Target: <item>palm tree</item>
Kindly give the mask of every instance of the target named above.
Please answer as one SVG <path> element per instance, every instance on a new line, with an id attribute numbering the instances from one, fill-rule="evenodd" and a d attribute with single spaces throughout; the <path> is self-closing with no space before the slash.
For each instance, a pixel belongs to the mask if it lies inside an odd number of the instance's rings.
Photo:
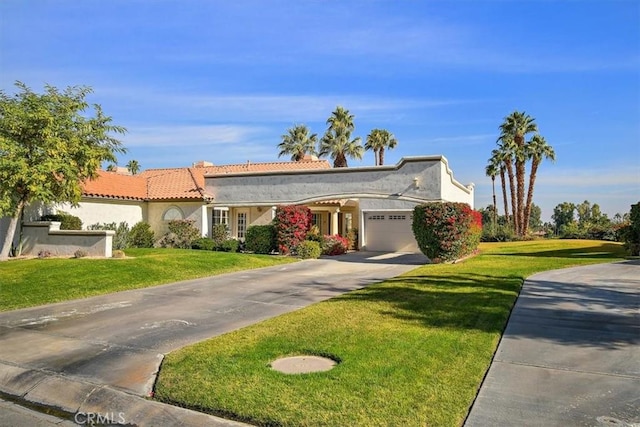
<path id="1" fill-rule="evenodd" d="M 544 137 L 536 134 L 526 146 L 527 152 L 527 157 L 532 161 L 526 205 L 525 210 L 525 220 L 523 234 L 527 234 L 527 229 L 531 212 L 534 187 L 538 168 L 543 159 L 548 159 L 555 162 L 555 153 L 552 147 L 548 145 Z"/>
<path id="2" fill-rule="evenodd" d="M 512 138 L 505 137 L 498 140 L 499 144 L 498 152 L 503 163 L 505 172 L 506 172 L 508 180 L 508 185 L 510 194 L 512 213 L 512 222 L 514 230 L 518 230 L 519 220 L 517 213 L 517 201 L 515 189 L 515 176 L 513 166 L 513 162 L 515 147 L 515 145 Z"/>
<path id="3" fill-rule="evenodd" d="M 304 159 L 304 156 L 308 154 L 312 155 L 316 155 L 317 134 L 310 134 L 310 131 L 306 125 L 295 125 L 294 127 L 287 129 L 287 134 L 282 135 L 282 142 L 277 146 L 280 150 L 278 157 L 285 155 L 291 155 L 291 160 L 298 162 Z"/>
<path id="4" fill-rule="evenodd" d="M 515 173 L 517 182 L 516 197 L 517 202 L 516 204 L 517 210 L 513 211 L 516 218 L 516 233 L 521 236 L 523 235 L 523 230 L 525 226 L 524 217 L 525 173 L 526 175 L 525 165 L 527 158 L 525 143 L 526 135 L 533 132 L 537 132 L 538 128 L 534 118 L 523 112 L 515 111 L 504 119 L 504 121 L 500 126 L 501 133 L 499 140 L 507 138 L 513 140 L 514 146 Z"/>
<path id="5" fill-rule="evenodd" d="M 393 149 L 397 145 L 397 141 L 393 135 L 388 131 L 384 129 L 373 129 L 368 136 L 364 146 L 365 150 L 372 150 L 374 153 L 376 166 L 384 164 L 384 152 L 386 148 Z"/>
<path id="6" fill-rule="evenodd" d="M 139 172 L 140 168 L 138 161 L 134 160 L 130 160 L 127 164 L 126 166 L 128 170 L 132 175 L 136 175 Z"/>
<path id="7" fill-rule="evenodd" d="M 361 139 L 358 137 L 351 139 L 351 134 L 354 129 L 353 116 L 350 112 L 339 105 L 327 120 L 328 129 L 322 139 L 320 145 L 319 156 L 330 156 L 334 161 L 334 167 L 348 167 L 347 158 L 349 157 L 358 159 L 362 159 L 364 153 L 364 149 L 361 144 Z"/>
<path id="8" fill-rule="evenodd" d="M 505 174 L 506 170 L 501 151 L 495 148 L 492 152 L 492 156 L 489 162 L 494 162 L 498 165 L 501 182 L 502 194 L 504 206 L 505 216 L 505 220 L 508 225 L 510 220 L 509 215 L 506 179 Z"/>
<path id="9" fill-rule="evenodd" d="M 485 169 L 485 174 L 491 178 L 492 182 L 493 209 L 493 228 L 495 232 L 496 227 L 497 219 L 496 221 L 497 209 L 496 197 L 495 186 L 495 181 L 496 177 L 499 173 L 501 168 L 501 162 L 497 156 L 492 156 L 489 161 Z"/>

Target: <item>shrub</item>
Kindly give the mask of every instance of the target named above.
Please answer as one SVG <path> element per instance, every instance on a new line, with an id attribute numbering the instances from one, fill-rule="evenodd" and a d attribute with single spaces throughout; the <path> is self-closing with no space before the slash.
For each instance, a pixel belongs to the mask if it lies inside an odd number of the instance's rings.
<path id="1" fill-rule="evenodd" d="M 213 240 L 209 238 L 203 237 L 201 238 L 195 239 L 192 243 L 192 249 L 202 250 L 206 250 L 211 251 L 215 249 L 215 244 Z"/>
<path id="2" fill-rule="evenodd" d="M 274 224 L 276 228 L 278 249 L 281 254 L 289 254 L 301 241 L 305 240 L 307 233 L 310 229 L 312 224 L 312 215 L 310 209 L 304 206 L 287 205 L 289 206 L 278 206 L 275 213 Z"/>
<path id="3" fill-rule="evenodd" d="M 82 230 L 82 222 L 80 218 L 63 212 L 57 214 L 45 215 L 40 218 L 41 221 L 53 221 L 61 223 L 60 228 L 62 230 Z"/>
<path id="4" fill-rule="evenodd" d="M 223 242 L 229 239 L 229 230 L 227 225 L 223 224 L 217 224 L 212 227 L 211 238 L 214 242 L 214 246 L 217 250 L 221 247 Z"/>
<path id="5" fill-rule="evenodd" d="M 312 225 L 307 233 L 305 240 L 315 241 L 321 244 L 322 244 L 323 237 L 320 233 L 319 227 L 316 225 Z"/>
<path id="6" fill-rule="evenodd" d="M 240 243 L 238 240 L 234 239 L 228 239 L 223 242 L 222 243 L 219 249 L 220 251 L 227 252 L 238 252 L 240 248 Z"/>
<path id="7" fill-rule="evenodd" d="M 74 252 L 74 257 L 77 258 L 82 258 L 87 256 L 87 252 L 81 249 L 79 249 Z"/>
<path id="8" fill-rule="evenodd" d="M 117 249 L 119 250 L 127 248 L 129 245 L 129 228 L 128 223 L 122 221 L 119 225 L 113 222 L 111 223 L 105 223 L 101 224 L 99 223 L 93 224 L 88 227 L 89 230 L 110 230 L 115 231 L 115 235 L 113 237 L 112 245 L 112 249 Z"/>
<path id="9" fill-rule="evenodd" d="M 136 248 L 149 248 L 153 247 L 155 238 L 154 233 L 150 226 L 147 222 L 141 221 L 134 225 L 131 229 L 129 233 L 128 246 Z"/>
<path id="10" fill-rule="evenodd" d="M 245 250 L 259 254 L 269 254 L 277 249 L 276 238 L 276 229 L 274 225 L 257 225 L 248 227 L 245 240 Z"/>
<path id="11" fill-rule="evenodd" d="M 169 232 L 163 236 L 157 244 L 159 247 L 165 247 L 187 249 L 191 248 L 192 242 L 200 236 L 200 232 L 194 225 L 194 220 L 170 220 L 168 226 Z"/>
<path id="12" fill-rule="evenodd" d="M 349 246 L 349 242 L 347 238 L 337 235 L 326 235 L 323 237 L 322 250 L 322 254 L 325 255 L 330 255 L 330 256 L 343 254 L 347 252 Z"/>
<path id="13" fill-rule="evenodd" d="M 414 235 L 422 252 L 434 263 L 458 259 L 473 252 L 478 246 L 482 231 L 481 214 L 473 210 L 465 203 L 453 203 L 449 202 L 443 203 L 433 202 L 416 206 L 414 209 L 412 226 Z"/>
<path id="14" fill-rule="evenodd" d="M 119 258 L 117 259 L 124 258 L 125 258 L 125 252 L 121 250 L 115 250 L 114 252 L 113 250 L 112 257 L 115 258 Z"/>
<path id="15" fill-rule="evenodd" d="M 637 203 L 631 206 L 631 209 L 629 217 L 630 223 L 627 225 L 621 228 L 620 233 L 623 239 L 625 249 L 629 252 L 631 256 L 640 256 L 640 202 Z"/>
<path id="16" fill-rule="evenodd" d="M 50 251 L 46 250 L 42 250 L 38 252 L 38 258 L 48 258 L 52 256 L 52 254 Z"/>
<path id="17" fill-rule="evenodd" d="M 348 230 L 347 235 L 346 237 L 349 243 L 348 249 L 352 250 L 358 250 L 358 246 L 359 230 L 356 228 L 352 228 Z"/>
<path id="18" fill-rule="evenodd" d="M 322 249 L 319 242 L 310 240 L 307 240 L 300 242 L 296 248 L 296 253 L 299 258 L 306 259 L 314 259 L 318 258 L 321 254 Z"/>

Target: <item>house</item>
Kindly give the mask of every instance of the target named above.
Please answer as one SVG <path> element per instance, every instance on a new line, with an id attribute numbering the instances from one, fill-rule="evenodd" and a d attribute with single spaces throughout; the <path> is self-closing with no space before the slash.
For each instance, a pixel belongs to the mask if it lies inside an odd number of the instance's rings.
<path id="1" fill-rule="evenodd" d="M 205 175 L 205 192 L 213 197 L 212 205 L 217 209 L 226 209 L 231 232 L 234 237 L 243 238 L 248 226 L 271 223 L 277 205 L 295 204 L 308 206 L 313 214 L 313 220 L 323 234 L 344 234 L 353 227 L 359 230 L 359 248 L 372 251 L 420 252 L 412 232 L 412 211 L 417 204 L 435 201 L 465 202 L 473 208 L 474 198 L 473 184 L 465 186 L 456 181 L 445 157 L 441 156 L 404 157 L 397 165 L 372 167 L 300 169 L 280 170 L 229 171 L 222 173 L 211 171 Z"/>
<path id="2" fill-rule="evenodd" d="M 473 207 L 473 185 L 464 186 L 455 180 L 445 157 L 441 156 L 404 157 L 397 165 L 368 167 L 332 168 L 326 160 L 307 158 L 299 162 L 286 162 L 248 163 L 216 166 L 208 162 L 200 161 L 190 167 L 178 168 L 150 169 L 135 175 L 119 172 L 100 171 L 98 178 L 84 183 L 82 198 L 77 208 L 67 204 L 52 206 L 31 206 L 25 213 L 24 221 L 34 221 L 44 214 L 63 211 L 81 218 L 84 228 L 97 223 L 126 222 L 131 226 L 140 221 L 149 222 L 157 238 L 167 232 L 168 221 L 175 219 L 192 219 L 202 236 L 210 236 L 213 225 L 222 224 L 228 225 L 232 238 L 244 239 L 248 226 L 271 223 L 278 205 L 293 204 L 306 205 L 311 209 L 314 223 L 322 234 L 345 234 L 352 229 L 358 230 L 360 248 L 373 251 L 392 251 L 419 252 L 411 227 L 412 211 L 417 204 L 432 201 L 447 201 L 464 202 Z"/>

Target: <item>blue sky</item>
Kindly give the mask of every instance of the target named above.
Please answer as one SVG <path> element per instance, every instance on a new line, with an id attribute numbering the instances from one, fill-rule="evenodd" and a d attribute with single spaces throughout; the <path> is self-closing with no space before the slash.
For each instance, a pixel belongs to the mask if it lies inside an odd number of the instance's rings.
<path id="1" fill-rule="evenodd" d="M 556 163 L 543 163 L 539 171 L 534 200 L 548 220 L 557 204 L 565 201 L 598 203 L 609 216 L 629 211 L 629 205 L 640 200 L 640 2 L 635 0 L 569 1 L 292 1 L 135 1 L 65 1 L 3 0 L 0 4 L 0 89 L 10 93 L 17 79 L 39 92 L 45 83 L 60 87 L 86 84 L 95 90 L 89 101 L 100 104 L 115 123 L 129 128 L 122 140 L 129 152 L 119 158 L 121 166 L 134 158 L 145 168 L 188 166 L 201 159 L 218 164 L 277 160 L 277 143 L 289 127 L 303 123 L 321 136 L 328 116 L 339 104 L 355 115 L 355 135 L 365 138 L 372 128 L 388 128 L 399 141 L 397 149 L 387 152 L 385 164 L 395 164 L 402 156 L 445 155 L 458 181 L 476 184 L 476 208 L 491 204 L 491 182 L 483 170 L 494 146 L 502 119 L 516 109 L 535 117 L 541 133 L 557 153 Z M 375 157 L 368 151 L 362 161 L 350 161 L 350 166 L 373 166 Z"/>

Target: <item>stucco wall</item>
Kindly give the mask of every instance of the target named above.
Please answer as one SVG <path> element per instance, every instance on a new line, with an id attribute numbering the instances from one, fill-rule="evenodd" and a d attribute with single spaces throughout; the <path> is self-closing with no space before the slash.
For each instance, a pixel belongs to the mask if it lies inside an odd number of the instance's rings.
<path id="1" fill-rule="evenodd" d="M 155 234 L 156 239 L 158 239 L 168 232 L 168 221 L 162 220 L 164 212 L 171 207 L 178 207 L 182 212 L 185 219 L 193 220 L 195 227 L 199 228 L 204 235 L 208 234 L 207 225 L 211 221 L 206 218 L 207 214 L 202 202 L 148 202 L 148 213 L 147 220 Z M 203 228 L 203 222 L 205 226 Z"/>
<path id="2" fill-rule="evenodd" d="M 80 202 L 78 207 L 74 207 L 68 204 L 61 204 L 52 209 L 53 213 L 57 211 L 63 211 L 69 214 L 79 217 L 82 221 L 83 229 L 87 229 L 90 226 L 97 223 L 101 224 L 115 222 L 118 224 L 125 221 L 131 227 L 137 223 L 144 220 L 146 215 L 147 203 L 140 201 L 117 200 L 103 199 L 90 199 L 86 198 Z"/>
<path id="3" fill-rule="evenodd" d="M 23 248 L 22 253 L 25 255 L 37 255 L 42 251 L 47 251 L 54 256 L 73 256 L 78 249 L 83 250 L 87 256 L 112 257 L 112 240 L 115 232 L 109 230 L 91 231 L 59 230 L 60 222 L 27 222 L 22 224 L 23 240 Z"/>
<path id="4" fill-rule="evenodd" d="M 439 156 L 402 159 L 396 166 L 346 168 L 314 171 L 219 175 L 206 177 L 206 190 L 215 195 L 215 205 L 241 206 L 291 204 L 304 204 L 319 200 L 336 198 L 381 199 L 389 199 L 417 203 L 424 201 L 438 201 L 442 200 L 457 201 L 463 200 L 473 206 L 473 192 L 458 183 L 447 172 L 447 179 L 443 180 L 443 169 L 448 169 L 446 158 Z"/>

